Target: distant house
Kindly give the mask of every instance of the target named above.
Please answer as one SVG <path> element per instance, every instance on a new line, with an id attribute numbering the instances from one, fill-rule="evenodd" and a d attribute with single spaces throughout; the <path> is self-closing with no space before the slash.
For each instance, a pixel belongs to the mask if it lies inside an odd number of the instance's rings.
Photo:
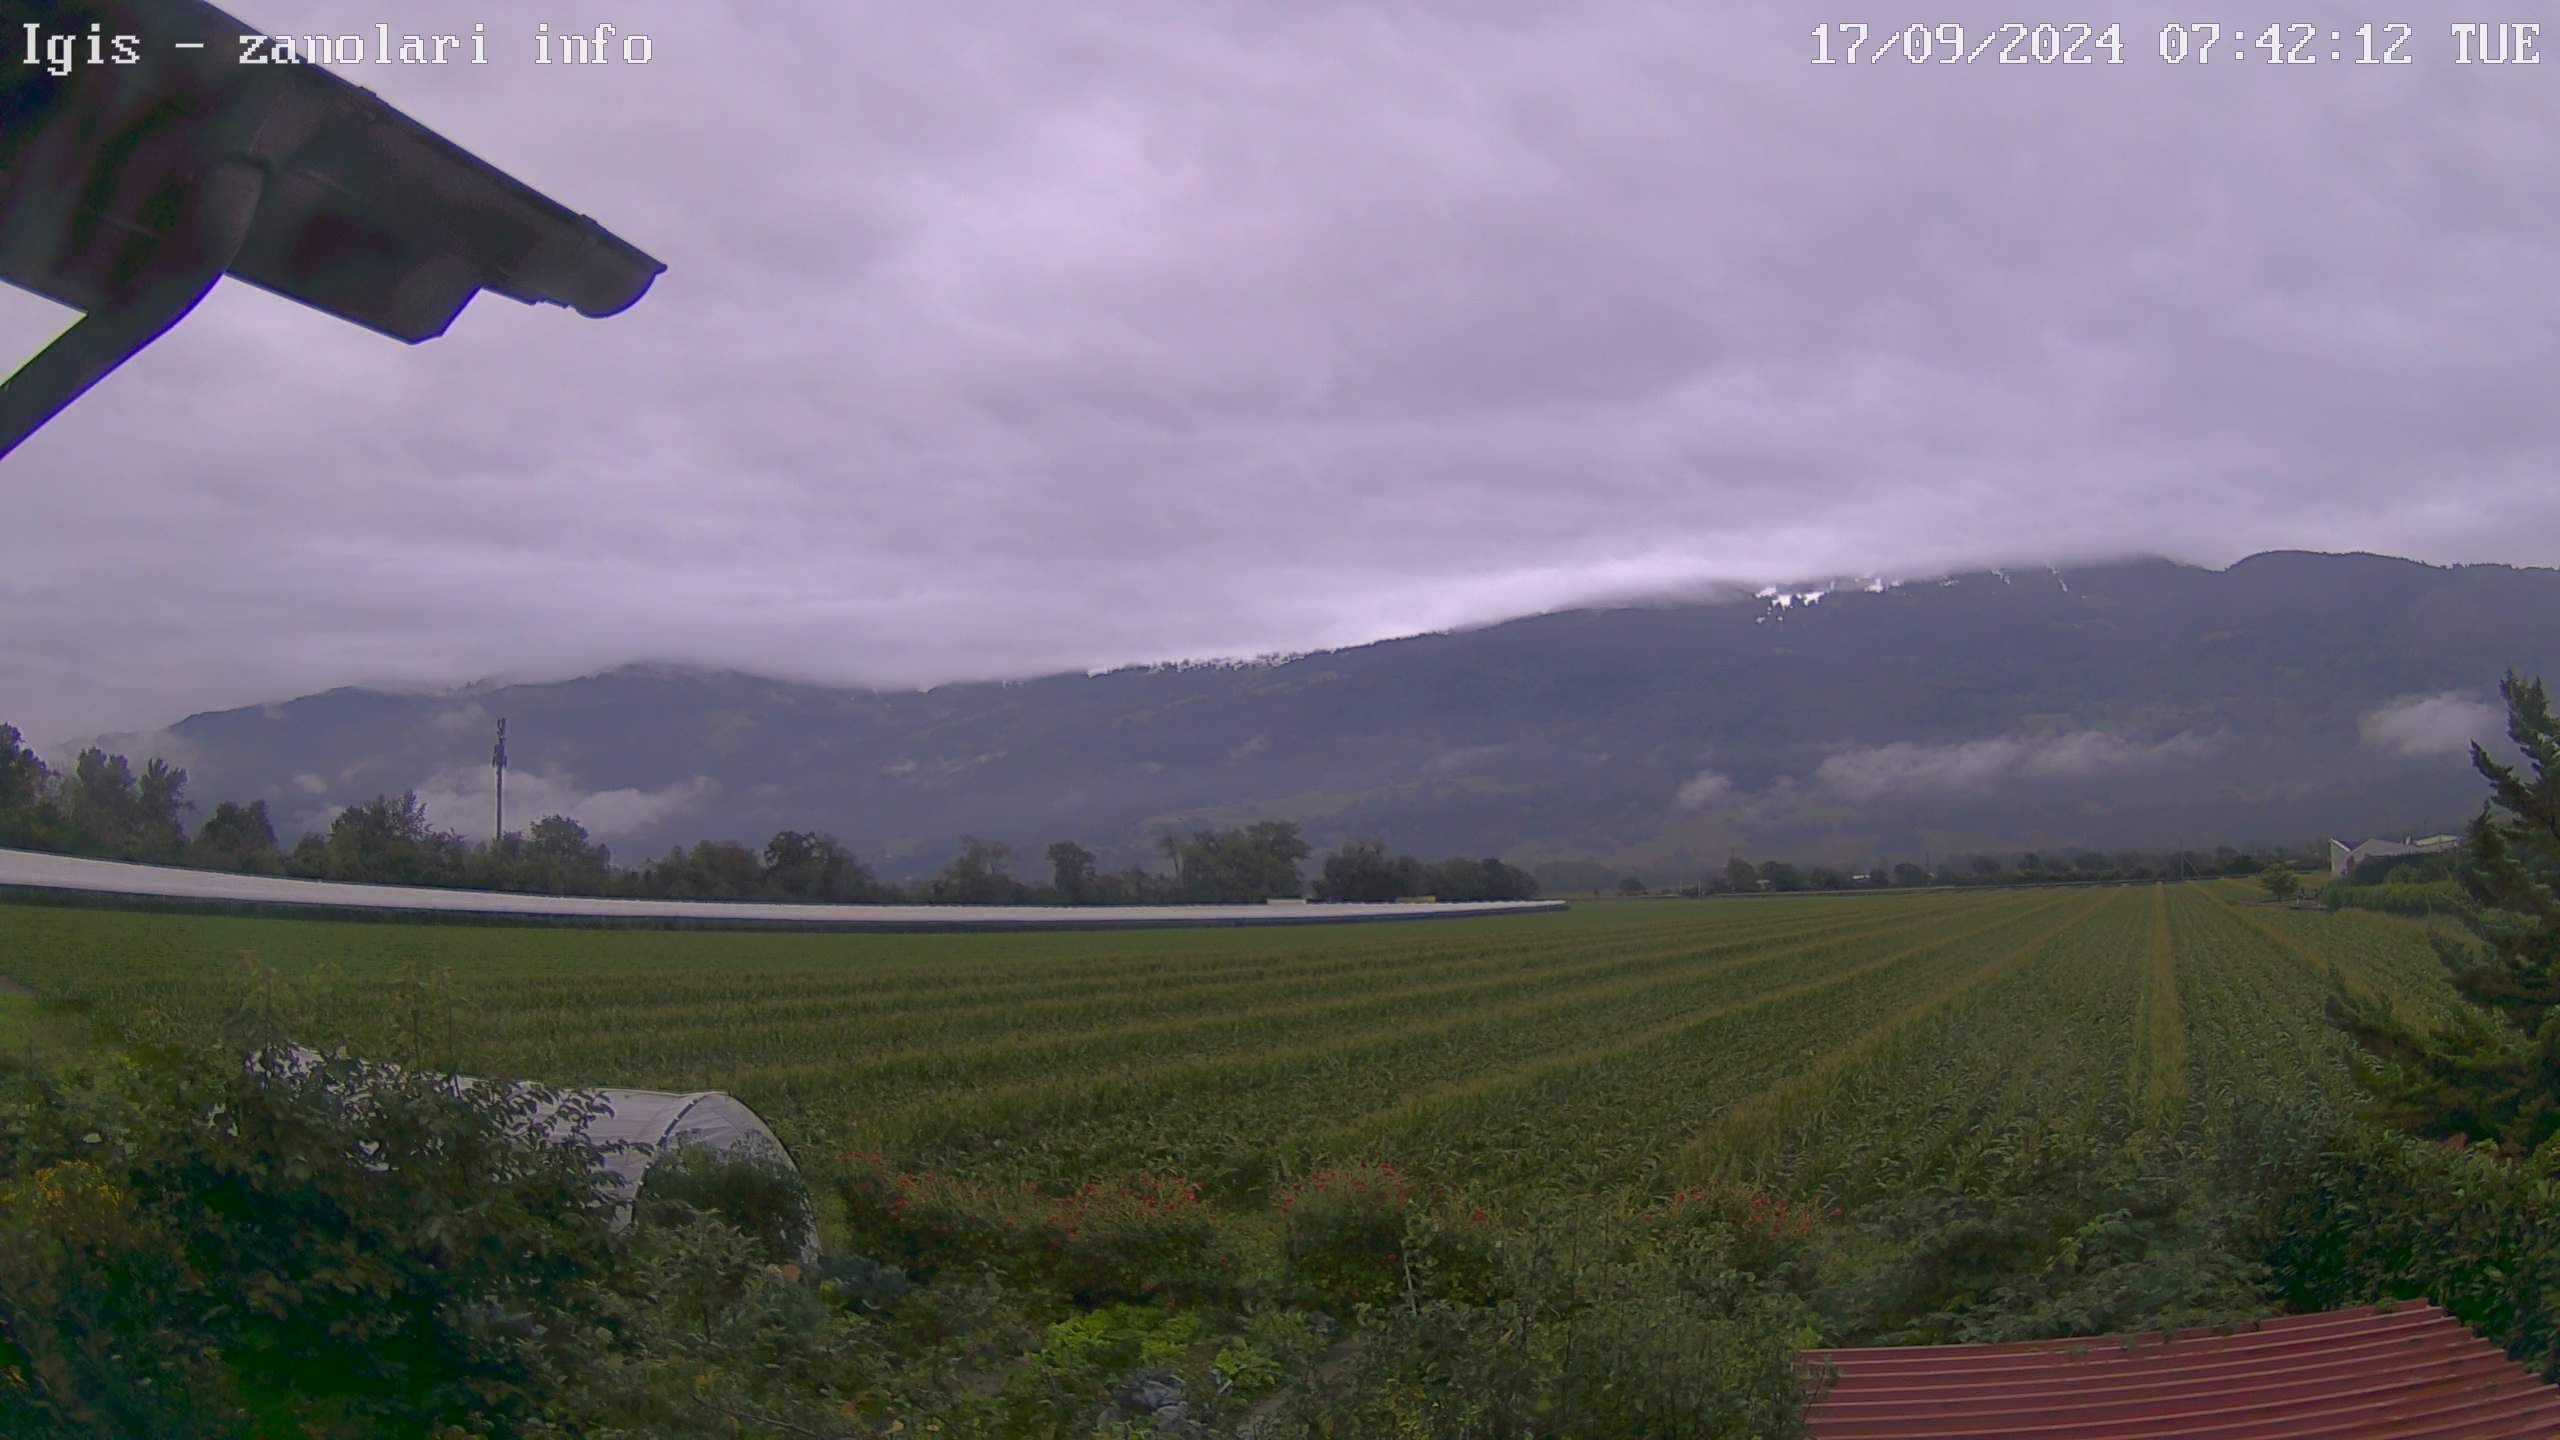
<path id="1" fill-rule="evenodd" d="M 2372 860 L 2409 855 L 2429 854 L 2460 848 L 2462 837 L 2455 835 L 2435 835 L 2427 837 L 2405 838 L 2400 841 L 2371 839 L 2351 847 L 2335 839 L 2331 840 L 2331 871 L 2334 878 L 2346 878 L 2360 865 Z"/>

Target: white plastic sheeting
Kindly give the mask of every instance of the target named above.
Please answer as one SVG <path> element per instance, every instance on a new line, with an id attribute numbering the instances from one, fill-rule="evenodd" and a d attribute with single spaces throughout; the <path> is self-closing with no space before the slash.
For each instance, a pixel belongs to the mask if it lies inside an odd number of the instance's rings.
<path id="1" fill-rule="evenodd" d="M 626 1207 L 634 1201 L 652 1163 L 676 1146 L 696 1146 L 742 1158 L 758 1158 L 796 1171 L 796 1166 L 779 1140 L 747 1105 L 720 1091 L 682 1093 L 610 1088 L 585 1093 L 601 1098 L 607 1109 L 590 1120 L 585 1136 L 596 1143 L 627 1142 L 627 1147 L 605 1156 L 605 1167 L 614 1180 L 617 1202 Z"/>
<path id="2" fill-rule="evenodd" d="M 797 1176 L 797 1167 L 788 1150 L 751 1108 L 723 1091 L 669 1092 L 624 1088 L 572 1088 L 564 1094 L 601 1101 L 601 1107 L 588 1116 L 583 1133 L 588 1142 L 609 1148 L 601 1163 L 608 1178 L 616 1228 L 627 1226 L 650 1168 L 677 1148 L 698 1147 L 727 1157 L 762 1160 Z M 575 1124 L 551 1106 L 546 1123 L 555 1142 L 575 1138 Z M 304 1071 L 323 1063 L 320 1054 L 297 1046 L 290 1053 L 292 1071 Z M 813 1230 L 801 1239 L 804 1262 L 815 1257 L 818 1240 Z M 454 1077 L 465 1086 L 492 1083 L 475 1077 Z"/>
<path id="3" fill-rule="evenodd" d="M 1073 907 L 800 904 L 708 901 L 658 901 L 497 893 L 262 877 L 60 856 L 0 848 L 0 888 L 117 896 L 186 903 L 397 913 L 426 913 L 612 923 L 790 927 L 854 931 L 1047 930 L 1338 923 L 1444 919 L 1565 910 L 1563 901 L 1416 904 L 1198 905 Z"/>

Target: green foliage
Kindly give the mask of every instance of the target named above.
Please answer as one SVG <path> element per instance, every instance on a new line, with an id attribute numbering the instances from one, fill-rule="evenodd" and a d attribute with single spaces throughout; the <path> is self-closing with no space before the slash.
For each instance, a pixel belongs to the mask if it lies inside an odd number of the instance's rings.
<path id="1" fill-rule="evenodd" d="M 459 835 L 435 828 L 417 794 L 406 792 L 397 799 L 383 795 L 341 811 L 330 824 L 323 854 L 323 878 L 374 883 L 445 885 L 460 883 L 468 847 Z"/>
<path id="2" fill-rule="evenodd" d="M 245 807 L 229 801 L 222 802 L 185 848 L 185 861 L 190 867 L 250 874 L 275 875 L 283 873 L 283 858 L 265 801 L 258 800 Z"/>
<path id="3" fill-rule="evenodd" d="M 2560 1135 L 2560 737 L 2543 684 L 2507 675 L 2502 688 L 2509 707 L 2509 734 L 2527 761 L 2528 776 L 2473 747 L 2473 765 L 2491 786 L 2491 800 L 2470 827 L 2459 875 L 2471 904 L 2457 912 L 2472 941 L 2437 940 L 2440 959 L 2469 1008 L 2440 1020 L 2411 1019 L 2397 1012 L 2386 997 L 2340 988 L 2330 1005 L 2334 1021 L 2382 1063 L 2361 1075 L 2378 1117 L 2424 1136 L 2493 1142 L 2515 1152 L 2531 1151 Z"/>
<path id="4" fill-rule="evenodd" d="M 1865 1207 L 1825 1248 L 1812 1292 L 1832 1331 L 1851 1343 L 1899 1345 L 2012 1342 L 2246 1321 L 2269 1308 L 2258 1286 L 2263 1270 L 2252 1254 L 2224 1242 L 2218 1209 L 2205 1203 L 2199 1190 L 2099 1159 L 2080 1183 L 2068 1186 L 2007 1186 L 1970 1192 L 1939 1186 Z"/>
<path id="5" fill-rule="evenodd" d="M 1246 1398 L 1255 1398 L 1277 1388 L 1286 1377 L 1307 1372 L 1328 1346 L 1311 1315 L 1298 1310 L 1268 1309 L 1248 1315 L 1240 1333 L 1221 1346 L 1213 1359 L 1213 1369 L 1229 1389 Z"/>
<path id="6" fill-rule="evenodd" d="M 1791 892 L 1805 889 L 1806 883 L 1803 873 L 1792 863 L 1777 860 L 1763 861 L 1758 868 L 1758 879 L 1766 883 L 1768 889 L 1781 892 Z"/>
<path id="7" fill-rule="evenodd" d="M 1420 894 L 1425 881 L 1423 864 L 1411 856 L 1392 856 L 1382 841 L 1358 840 L 1345 844 L 1325 860 L 1321 874 L 1313 886 L 1313 898 L 1321 901 L 1377 903 Z"/>
<path id="8" fill-rule="evenodd" d="M 779 1264 L 800 1261 L 814 1234 L 815 1211 L 802 1180 L 789 1166 L 769 1157 L 680 1144 L 653 1159 L 634 1204 L 634 1221 L 643 1225 L 673 1223 L 687 1211 L 713 1215 L 755 1241 L 769 1261 Z"/>
<path id="9" fill-rule="evenodd" d="M 890 1349 L 894 1336 L 845 1305 L 794 1267 L 768 1262 L 766 1245 L 707 1214 L 693 1212 L 637 1229 L 618 1249 L 613 1266 L 588 1291 L 580 1326 L 538 1351 L 540 1406 L 516 1431 L 527 1440 L 689 1440 L 709 1436 L 853 1435 L 874 1432 L 876 1416 L 933 1408 L 935 1391 L 956 1379 L 947 1355 Z"/>
<path id="10" fill-rule="evenodd" d="M 173 864 L 181 858 L 185 842 L 183 815 L 194 807 L 185 799 L 186 772 L 152 758 L 137 775 L 127 758 L 92 747 L 79 754 L 70 773 L 56 775 L 24 742 L 16 728 L 0 723 L 0 844 L 123 860 Z"/>
<path id="11" fill-rule="evenodd" d="M 454 1086 L 439 1076 L 326 1057 L 305 1065 L 271 1050 L 242 1065 L 236 1050 L 166 1037 L 132 1044 L 111 1064 L 77 1077 L 21 1076 L 0 1108 L 0 1170 L 13 1177 L 0 1204 L 0 1366 L 25 1380 L 0 1392 L 7 1434 L 95 1431 L 124 1434 L 427 1433 L 448 1425 L 476 1434 L 536 1406 L 534 1337 L 575 1324 L 581 1286 L 608 1261 L 594 1150 L 575 1139 L 584 1116 L 578 1099 L 532 1088 Z"/>
<path id="12" fill-rule="evenodd" d="M 1052 885 L 1061 903 L 1076 905 L 1088 903 L 1093 893 L 1097 859 L 1089 849 L 1070 841 L 1059 841 L 1050 845 L 1045 852 L 1052 866 Z"/>
<path id="13" fill-rule="evenodd" d="M 2469 902 L 2454 883 L 2391 883 L 2375 885 L 2330 885 L 2322 891 L 2323 906 L 2329 910 L 2358 909 L 2415 917 L 2458 914 Z"/>
<path id="14" fill-rule="evenodd" d="M 1175 868 L 1176 898 L 1196 902 L 1248 903 L 1300 895 L 1303 885 L 1297 866 L 1311 853 L 1295 822 L 1265 821 L 1226 831 L 1199 831 L 1182 840 L 1166 837 Z"/>
<path id="15" fill-rule="evenodd" d="M 49 769 L 31 747 L 25 746 L 21 733 L 12 725 L 0 722 L 0 816 L 28 809 L 44 797 L 50 778 Z"/>
<path id="16" fill-rule="evenodd" d="M 2287 1303 L 2304 1308 L 2328 1308 L 2397 1299 L 2431 1299 L 2552 1380 L 2560 1380 L 2560 1141 L 2552 1141 L 2526 1162 L 2465 1147 L 2431 1143 L 2361 1127 L 2342 1127 L 2303 1138 L 2298 1159 L 2272 1170 L 2246 1238 L 2267 1256 L 2274 1284 Z"/>
<path id="17" fill-rule="evenodd" d="M 1411 1295 L 1401 1303 L 1368 1307 L 1339 1374 L 1311 1391 L 1293 1411 L 1307 1434 L 1326 1437 L 1446 1437 L 1450 1440 L 1618 1440 L 1625 1436 L 1691 1434 L 1796 1435 L 1809 1388 L 1795 1363 L 1795 1348 L 1810 1337 L 1807 1314 L 1793 1298 L 1733 1268 L 1718 1233 L 1683 1229 L 1647 1241 L 1622 1218 L 1613 1225 L 1576 1212 L 1554 1217 L 1503 1248 L 1497 1279 L 1482 1302 Z"/>
<path id="18" fill-rule="evenodd" d="M 568 816 L 554 814 L 542 817 L 531 826 L 517 852 L 495 856 L 484 850 L 478 858 L 513 862 L 489 867 L 494 873 L 473 882 L 495 888 L 519 888 L 540 893 L 563 894 L 602 893 L 609 885 L 611 856 L 608 847 L 592 842 L 586 828 Z"/>
<path id="19" fill-rule="evenodd" d="M 1012 903 L 1020 898 L 1021 886 L 1010 874 L 1011 850 L 1007 844 L 963 836 L 960 852 L 930 883 L 927 894 L 934 903 L 977 905 Z"/>
<path id="20" fill-rule="evenodd" d="M 1408 1213 L 1423 1198 L 1421 1188 L 1390 1165 L 1362 1165 L 1319 1171 L 1280 1190 L 1274 1200 L 1283 1226 L 1285 1260 L 1292 1277 L 1326 1305 L 1344 1312 L 1360 1304 L 1384 1302 L 1402 1288 L 1402 1247 Z"/>
<path id="21" fill-rule="evenodd" d="M 984 1270 L 1023 1286 L 1060 1293 L 1087 1305 L 1139 1300 L 1205 1301 L 1229 1298 L 1236 1292 L 1238 1261 L 1223 1227 L 1191 1182 L 1150 1176 L 1092 1182 L 1064 1194 L 980 1185 L 947 1174 L 899 1170 L 875 1152 L 839 1156 L 835 1184 L 854 1250 L 927 1279 Z"/>
<path id="22" fill-rule="evenodd" d="M 2275 863 L 2259 873 L 2259 883 L 2271 899 L 2280 903 L 2290 901 L 2298 895 L 2302 889 L 2300 878 L 2291 867 Z"/>
<path id="23" fill-rule="evenodd" d="M 773 836 L 764 849 L 763 893 L 774 898 L 821 903 L 848 903 L 870 899 L 877 888 L 870 874 L 841 842 L 829 834 L 784 830 Z"/>
<path id="24" fill-rule="evenodd" d="M 764 869 L 757 853 L 735 842 L 704 840 L 687 849 L 676 848 L 658 862 L 644 868 L 636 882 L 639 893 L 654 898 L 733 901 L 756 898 L 764 885 Z"/>
<path id="25" fill-rule="evenodd" d="M 1641 1216 L 1643 1223 L 1660 1233 L 1673 1234 L 1708 1228 L 1722 1233 L 1731 1247 L 1734 1264 L 1746 1272 L 1763 1277 L 1801 1282 L 1810 1263 L 1816 1231 L 1826 1217 L 1819 1207 L 1772 1196 L 1734 1181 L 1680 1189 Z M 1836 1207 L 1828 1213 L 1837 1219 Z"/>
<path id="26" fill-rule="evenodd" d="M 1161 1306 L 1113 1305 L 1060 1320 L 1046 1328 L 1040 1349 L 1008 1380 L 1007 1391 L 1017 1408 L 1052 1414 L 1090 1414 L 1093 1400 L 1103 1395 L 1109 1382 L 1137 1371 L 1179 1372 L 1187 1362 L 1197 1362 L 1205 1329 L 1199 1315 L 1169 1311 Z"/>
<path id="27" fill-rule="evenodd" d="M 2354 866 L 2343 878 L 2343 883 L 2350 888 L 2452 884 L 2458 879 L 2462 857 L 2459 852 L 2436 852 L 2381 856 L 2368 859 Z"/>
<path id="28" fill-rule="evenodd" d="M 2263 1231 L 2238 1212 L 2255 1195 L 2282 1201 L 2319 1160 L 2281 1142 L 2343 1120 L 2355 1050 L 2320 1015 L 2330 969 L 2418 1015 L 2460 1003 L 2416 924 L 2255 907 L 2238 879 L 2135 890 L 1771 898 L 1741 905 L 1605 905 L 1523 922 L 1101 935 L 903 937 L 510 930 L 171 917 L 8 905 L 14 975 L 106 1014 L 154 1002 L 415 1065 L 733 1089 L 809 1150 L 874 1150 L 812 1170 L 845 1253 L 802 1266 L 779 1245 L 779 1198 L 667 1169 L 596 1263 L 496 1352 L 519 1434 L 866 1434 L 1090 1437 L 1100 1429 L 1266 1435 L 1780 1433 L 1784 1355 L 1803 1343 L 2023 1339 L 2243 1318 L 2272 1310 Z M 2304 1296 L 2432 1288 L 2457 1270 L 2532 1275 L 2543 1202 L 2459 1171 L 2446 1180 L 2484 1205 L 2440 1256 L 2376 1245 L 2293 1266 Z M 66 1168 L 44 1234 L 114 1236 L 120 1209 Z M 228 1371 L 176 1343 L 164 1393 L 221 1396 Z M 313 981 L 236 995 L 228 960 L 246 947 Z M 0 1187 L 84 1157 L 78 1133 L 0 1168 Z M 1145 1380 L 1180 1393 L 1180 1422 L 1127 1398 Z M 1702 1173 L 1746 1175 L 1756 1189 L 1680 1195 Z"/>

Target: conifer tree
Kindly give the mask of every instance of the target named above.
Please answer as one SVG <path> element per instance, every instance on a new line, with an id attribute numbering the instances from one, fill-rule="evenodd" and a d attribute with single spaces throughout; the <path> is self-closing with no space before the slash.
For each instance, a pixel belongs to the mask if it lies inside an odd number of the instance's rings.
<path id="1" fill-rule="evenodd" d="M 2471 938 L 2435 942 L 2455 989 L 2471 1004 L 2468 1012 L 2444 1023 L 2413 1023 L 2380 998 L 2350 994 L 2341 986 L 2331 1001 L 2330 1016 L 2383 1065 L 2360 1073 L 2375 1116 L 2429 1137 L 2488 1142 L 2518 1154 L 2560 1145 L 2560 978 L 2560 744 L 2545 685 L 2508 673 L 2501 688 L 2509 711 L 2508 733 L 2524 757 L 2523 770 L 2495 760 L 2477 743 L 2472 748 L 2473 767 L 2489 782 L 2492 796 L 2470 826 L 2458 876 L 2470 902 L 2458 913 Z"/>

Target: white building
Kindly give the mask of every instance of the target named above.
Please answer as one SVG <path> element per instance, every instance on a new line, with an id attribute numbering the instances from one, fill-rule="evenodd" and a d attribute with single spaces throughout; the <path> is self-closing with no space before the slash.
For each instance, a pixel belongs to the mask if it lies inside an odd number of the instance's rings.
<path id="1" fill-rule="evenodd" d="M 2371 860 L 2396 856 L 2434 853 L 2459 848 L 2462 837 L 2455 835 L 2436 835 L 2395 841 L 2371 839 L 2351 847 L 2335 839 L 2331 840 L 2331 870 L 2334 878 L 2346 878 L 2359 865 Z"/>

